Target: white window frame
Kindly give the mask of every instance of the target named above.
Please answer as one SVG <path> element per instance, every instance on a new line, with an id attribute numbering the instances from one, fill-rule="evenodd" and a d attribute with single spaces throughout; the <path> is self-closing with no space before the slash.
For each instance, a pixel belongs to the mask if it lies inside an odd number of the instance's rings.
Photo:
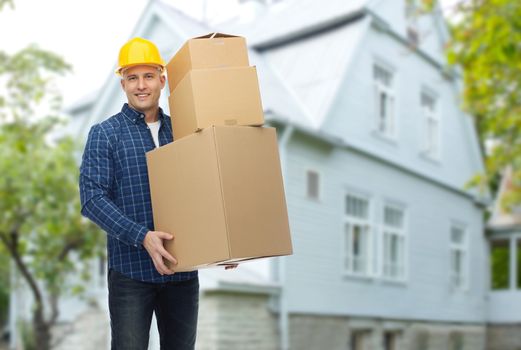
<path id="1" fill-rule="evenodd" d="M 378 61 L 374 61 L 372 67 L 372 74 L 374 89 L 374 103 L 375 109 L 374 113 L 375 121 L 375 129 L 378 135 L 382 136 L 388 139 L 396 139 L 397 131 L 396 95 L 394 90 L 395 84 L 395 70 L 390 67 L 389 66 Z M 376 73 L 377 69 L 389 74 L 389 82 L 387 83 L 377 78 Z M 381 97 L 383 93 L 385 97 L 385 109 L 386 113 L 382 117 L 382 112 Z"/>
<path id="2" fill-rule="evenodd" d="M 423 90 L 420 95 L 420 101 L 423 127 L 423 143 L 422 147 L 424 155 L 432 159 L 437 160 L 439 159 L 441 152 L 441 124 L 439 114 L 439 99 L 436 94 L 425 90 Z M 432 102 L 432 109 L 428 107 L 424 104 L 424 99 L 430 99 Z"/>
<path id="3" fill-rule="evenodd" d="M 315 169 L 309 168 L 307 168 L 305 172 L 305 195 L 307 199 L 314 201 L 320 201 L 321 197 L 322 181 L 322 176 L 321 172 Z M 315 173 L 317 177 L 317 195 L 316 197 L 310 196 L 309 189 L 309 174 L 311 173 Z"/>
<path id="4" fill-rule="evenodd" d="M 496 234 L 490 238 L 489 243 L 489 254 L 491 254 L 491 249 L 493 242 L 498 241 L 504 241 L 508 242 L 509 256 L 509 279 L 507 288 L 497 289 L 492 289 L 492 284 L 493 272 L 491 269 L 490 265 L 488 266 L 489 272 L 489 289 L 492 293 L 496 292 L 501 293 L 507 291 L 521 291 L 521 285 L 519 288 L 517 285 L 517 275 L 518 273 L 517 256 L 519 253 L 520 247 L 518 244 L 518 240 L 521 244 L 521 234 L 517 233 L 518 234 L 507 233 L 509 234 Z"/>
<path id="5" fill-rule="evenodd" d="M 371 341 L 372 333 L 371 329 L 356 329 L 351 332 L 350 337 L 350 348 L 353 350 L 366 350 L 371 348 Z"/>
<path id="6" fill-rule="evenodd" d="M 420 12 L 421 6 L 419 0 L 407 0 L 405 6 L 405 17 L 407 25 L 407 31 L 411 30 L 417 37 L 417 42 L 411 42 L 408 31 L 407 36 L 411 45 L 418 46 L 420 40 L 419 35 L 418 17 L 420 16 Z"/>
<path id="7" fill-rule="evenodd" d="M 381 275 L 382 279 L 390 281 L 405 282 L 407 278 L 407 273 L 408 269 L 407 262 L 407 251 L 408 247 L 407 236 L 407 214 L 405 206 L 385 201 L 382 207 L 381 222 Z M 391 262 L 386 259 L 387 252 L 386 251 L 386 242 L 388 238 L 391 239 L 394 237 L 398 238 L 399 246 L 398 248 L 399 254 L 397 266 L 390 266 Z M 402 213 L 402 222 L 401 227 L 398 227 L 390 225 L 385 222 L 385 214 L 386 208 L 397 210 Z M 398 270 L 397 274 L 389 273 L 394 269 Z"/>
<path id="8" fill-rule="evenodd" d="M 469 263 L 468 234 L 469 236 L 467 225 L 460 223 L 452 222 L 450 226 L 449 235 L 449 281 L 451 290 L 467 290 L 469 283 Z M 460 252 L 463 260 L 460 263 L 460 267 L 459 276 L 454 269 L 453 253 Z M 452 240 L 452 233 L 453 229 L 457 229 L 462 230 L 463 236 L 462 242 L 457 243 Z"/>
<path id="9" fill-rule="evenodd" d="M 343 248 L 342 261 L 344 274 L 350 276 L 365 277 L 369 278 L 374 277 L 374 272 L 373 268 L 374 264 L 374 229 L 371 220 L 372 216 L 371 214 L 372 206 L 371 199 L 369 196 L 351 192 L 346 192 L 343 197 L 343 227 L 342 225 Z M 356 226 L 361 227 L 366 237 L 365 246 L 363 247 L 365 250 L 365 257 L 355 257 L 351 243 L 353 240 L 353 229 L 346 230 L 349 224 L 352 227 Z M 367 202 L 367 216 L 364 218 L 358 217 L 348 214 L 346 206 L 348 197 L 352 197 Z M 361 263 L 365 263 L 364 268 L 361 270 L 356 269 L 355 266 Z"/>

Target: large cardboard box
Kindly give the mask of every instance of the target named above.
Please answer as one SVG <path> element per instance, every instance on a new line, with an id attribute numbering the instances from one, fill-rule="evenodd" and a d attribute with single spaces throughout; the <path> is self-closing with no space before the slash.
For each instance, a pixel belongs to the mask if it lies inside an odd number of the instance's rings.
<path id="1" fill-rule="evenodd" d="M 175 234 L 175 239 L 165 243 L 165 248 L 179 260 L 175 271 L 187 271 L 218 264 L 262 257 L 288 255 L 292 253 L 292 248 L 275 129 L 234 126 L 223 127 L 215 126 L 156 149 L 147 153 L 147 159 L 155 229 Z"/>
<path id="2" fill-rule="evenodd" d="M 240 68 L 206 69 L 191 70 L 184 78 L 169 97 L 169 105 L 174 135 L 176 140 L 202 129 L 214 125 L 240 125 L 259 126 L 263 125 L 264 119 L 257 76 L 256 67 L 238 67 Z"/>
<path id="3" fill-rule="evenodd" d="M 166 66 L 170 94 L 172 93 L 178 84 L 189 71 L 193 69 L 216 68 L 241 67 L 245 67 L 249 66 L 248 56 L 245 38 L 236 36 L 219 33 L 213 33 L 198 37 L 188 40 L 171 59 Z"/>

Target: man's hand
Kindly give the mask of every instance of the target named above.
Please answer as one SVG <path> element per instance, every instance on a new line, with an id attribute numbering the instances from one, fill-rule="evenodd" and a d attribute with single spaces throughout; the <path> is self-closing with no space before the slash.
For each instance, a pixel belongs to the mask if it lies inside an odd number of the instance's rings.
<path id="1" fill-rule="evenodd" d="M 166 251 L 163 244 L 163 240 L 170 240 L 174 238 L 172 234 L 167 233 L 159 231 L 148 231 L 144 239 L 143 245 L 151 257 L 153 261 L 155 267 L 158 272 L 162 275 L 169 275 L 174 273 L 174 271 L 168 268 L 165 264 L 163 258 L 169 261 L 174 265 L 177 265 L 177 261 L 171 254 Z"/>

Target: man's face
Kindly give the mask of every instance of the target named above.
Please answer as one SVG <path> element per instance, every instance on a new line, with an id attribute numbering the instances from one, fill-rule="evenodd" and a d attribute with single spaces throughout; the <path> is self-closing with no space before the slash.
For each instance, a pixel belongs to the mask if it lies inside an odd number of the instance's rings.
<path id="1" fill-rule="evenodd" d="M 160 72 L 158 68 L 153 66 L 147 66 L 143 65 L 127 68 L 122 74 L 121 85 L 127 96 L 129 105 L 136 110 L 144 113 L 151 111 L 158 107 L 161 90 L 165 87 L 165 77 Z"/>

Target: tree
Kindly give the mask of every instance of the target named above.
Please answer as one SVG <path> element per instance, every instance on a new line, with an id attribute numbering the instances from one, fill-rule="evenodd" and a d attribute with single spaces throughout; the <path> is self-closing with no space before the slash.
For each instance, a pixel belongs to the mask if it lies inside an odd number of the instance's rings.
<path id="1" fill-rule="evenodd" d="M 14 6 L 12 0 L 0 0 L 0 12 L 6 5 L 10 5 L 12 7 Z"/>
<path id="2" fill-rule="evenodd" d="M 497 179 L 502 170 L 509 166 L 513 167 L 513 185 L 511 191 L 506 195 L 504 204 L 508 207 L 521 203 L 521 2 L 517 0 L 466 0 L 458 3 L 454 17 L 459 20 L 451 25 L 452 38 L 447 51 L 449 62 L 462 68 L 464 83 L 464 107 L 474 118 L 485 155 L 485 173 L 477 175 L 469 184 L 483 189 L 497 184 Z"/>
<path id="3" fill-rule="evenodd" d="M 27 284 L 34 299 L 32 326 L 37 349 L 47 350 L 51 347 L 50 331 L 59 316 L 58 303 L 59 297 L 65 293 L 78 292 L 79 288 L 70 284 L 68 277 L 74 273 L 87 278 L 86 266 L 76 263 L 101 254 L 101 232 L 81 216 L 78 188 L 78 171 L 77 148 L 71 137 L 57 137 L 56 128 L 60 123 L 57 115 L 60 108 L 61 98 L 54 84 L 56 77 L 69 71 L 70 67 L 58 56 L 34 46 L 30 46 L 12 55 L 0 52 L 0 82 L 6 82 L 0 90 L 0 188 L 0 254 L 7 253 L 14 262 L 20 275 Z"/>

